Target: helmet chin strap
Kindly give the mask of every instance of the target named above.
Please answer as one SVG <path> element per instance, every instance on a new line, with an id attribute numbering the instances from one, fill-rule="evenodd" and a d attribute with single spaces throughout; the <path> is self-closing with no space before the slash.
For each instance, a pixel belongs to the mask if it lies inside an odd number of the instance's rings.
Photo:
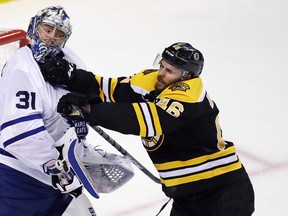
<path id="1" fill-rule="evenodd" d="M 185 80 L 185 77 L 190 73 L 188 71 L 181 69 L 180 70 L 180 80 Z"/>

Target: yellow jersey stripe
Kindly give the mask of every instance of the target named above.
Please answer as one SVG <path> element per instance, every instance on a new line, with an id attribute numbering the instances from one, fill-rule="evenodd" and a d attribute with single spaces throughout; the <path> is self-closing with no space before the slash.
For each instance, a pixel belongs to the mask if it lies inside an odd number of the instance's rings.
<path id="1" fill-rule="evenodd" d="M 193 175 L 177 178 L 175 178 L 167 180 L 161 179 L 161 181 L 166 187 L 170 187 L 179 185 L 191 182 L 199 181 L 200 180 L 207 179 L 224 174 L 241 168 L 242 166 L 242 164 L 239 160 L 238 162 L 227 166 L 221 167 L 211 170 L 205 172 L 199 173 Z"/>
<path id="2" fill-rule="evenodd" d="M 99 91 L 100 89 L 100 91 L 99 95 L 101 99 L 101 100 L 105 102 L 105 98 L 104 93 L 102 89 L 102 86 L 101 85 L 103 81 L 103 78 L 99 76 L 95 76 L 95 78 L 98 83 L 100 87 Z"/>
<path id="3" fill-rule="evenodd" d="M 162 130 L 159 118 L 156 107 L 157 106 L 153 103 L 149 102 L 148 104 L 151 111 L 152 117 L 154 118 L 152 118 L 154 122 L 155 131 L 155 135 L 158 136 L 158 135 L 162 135 Z"/>
<path id="4" fill-rule="evenodd" d="M 139 135 L 143 137 L 146 137 L 147 131 L 146 122 L 145 124 L 144 118 L 142 112 L 138 103 L 133 103 L 134 110 L 136 114 L 140 129 L 140 133 Z"/>
<path id="5" fill-rule="evenodd" d="M 179 168 L 187 166 L 192 166 L 203 163 L 208 161 L 235 153 L 235 147 L 233 146 L 230 147 L 224 150 L 214 153 L 215 154 L 205 155 L 200 157 L 185 161 L 176 161 L 159 164 L 154 164 L 154 165 L 158 171 L 164 170 L 173 169 Z"/>
<path id="6" fill-rule="evenodd" d="M 118 79 L 114 78 L 111 78 L 110 83 L 110 89 L 109 94 L 111 101 L 111 102 L 115 102 L 115 100 L 113 96 L 115 89 L 118 83 Z"/>
<path id="7" fill-rule="evenodd" d="M 208 161 L 208 162 L 196 166 L 188 167 L 184 167 L 180 169 L 163 171 L 159 171 L 160 176 L 163 178 L 174 178 L 177 176 L 185 176 L 190 175 L 194 173 L 204 172 L 205 171 L 214 169 L 221 166 L 221 167 L 234 163 L 238 161 L 238 156 L 235 154 L 234 154 L 227 157 L 221 158 L 217 160 Z"/>

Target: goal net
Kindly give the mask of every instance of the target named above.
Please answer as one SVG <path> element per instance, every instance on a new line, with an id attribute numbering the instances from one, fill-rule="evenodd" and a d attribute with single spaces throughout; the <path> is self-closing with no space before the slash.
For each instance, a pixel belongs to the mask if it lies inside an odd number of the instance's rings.
<path id="1" fill-rule="evenodd" d="M 16 50 L 17 49 L 27 44 L 28 44 L 28 40 L 26 38 L 26 33 L 24 30 L 18 29 L 9 30 L 5 29 L 0 29 L 0 71 L 1 71 L 3 67 L 10 57 Z"/>

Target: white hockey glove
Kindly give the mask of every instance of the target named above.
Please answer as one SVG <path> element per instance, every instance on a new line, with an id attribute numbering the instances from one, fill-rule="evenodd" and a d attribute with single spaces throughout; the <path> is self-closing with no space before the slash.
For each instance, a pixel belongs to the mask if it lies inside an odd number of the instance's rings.
<path id="1" fill-rule="evenodd" d="M 82 184 L 78 179 L 75 174 L 73 170 L 70 168 L 65 160 L 56 160 L 54 159 L 49 161 L 43 165 L 44 172 L 50 175 L 52 180 L 52 185 L 55 189 L 59 189 L 62 193 L 68 193 L 73 191 L 81 187 L 83 185 Z"/>
<path id="2" fill-rule="evenodd" d="M 97 146 L 94 148 L 89 144 L 84 150 L 84 156 L 82 162 L 90 176 L 93 182 L 94 187 L 96 188 L 99 193 L 109 193 L 114 191 L 121 187 L 129 181 L 134 175 L 133 168 L 131 163 L 127 157 L 120 155 L 109 153 L 102 149 Z"/>

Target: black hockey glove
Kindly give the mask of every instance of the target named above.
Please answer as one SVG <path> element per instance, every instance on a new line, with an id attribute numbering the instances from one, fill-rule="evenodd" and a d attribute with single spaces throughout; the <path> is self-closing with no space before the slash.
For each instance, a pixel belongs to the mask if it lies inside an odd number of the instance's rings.
<path id="1" fill-rule="evenodd" d="M 73 73 L 76 68 L 76 64 L 70 63 L 66 60 L 59 57 L 55 57 L 55 58 L 47 60 L 43 63 L 39 64 L 40 68 L 41 71 L 45 80 L 46 81 L 47 81 L 52 85 L 68 85 L 69 81 L 73 77 Z"/>
<path id="2" fill-rule="evenodd" d="M 81 110 L 86 120 L 88 120 L 89 116 L 90 112 L 86 109 L 88 105 L 102 102 L 101 98 L 97 95 L 84 95 L 79 93 L 71 92 L 73 93 L 69 93 L 61 97 L 58 103 L 57 110 L 57 112 L 61 114 L 63 116 L 68 116 L 74 113 L 72 112 L 75 111 L 75 107 Z M 88 116 L 85 116 L 85 114 L 88 115 Z"/>

